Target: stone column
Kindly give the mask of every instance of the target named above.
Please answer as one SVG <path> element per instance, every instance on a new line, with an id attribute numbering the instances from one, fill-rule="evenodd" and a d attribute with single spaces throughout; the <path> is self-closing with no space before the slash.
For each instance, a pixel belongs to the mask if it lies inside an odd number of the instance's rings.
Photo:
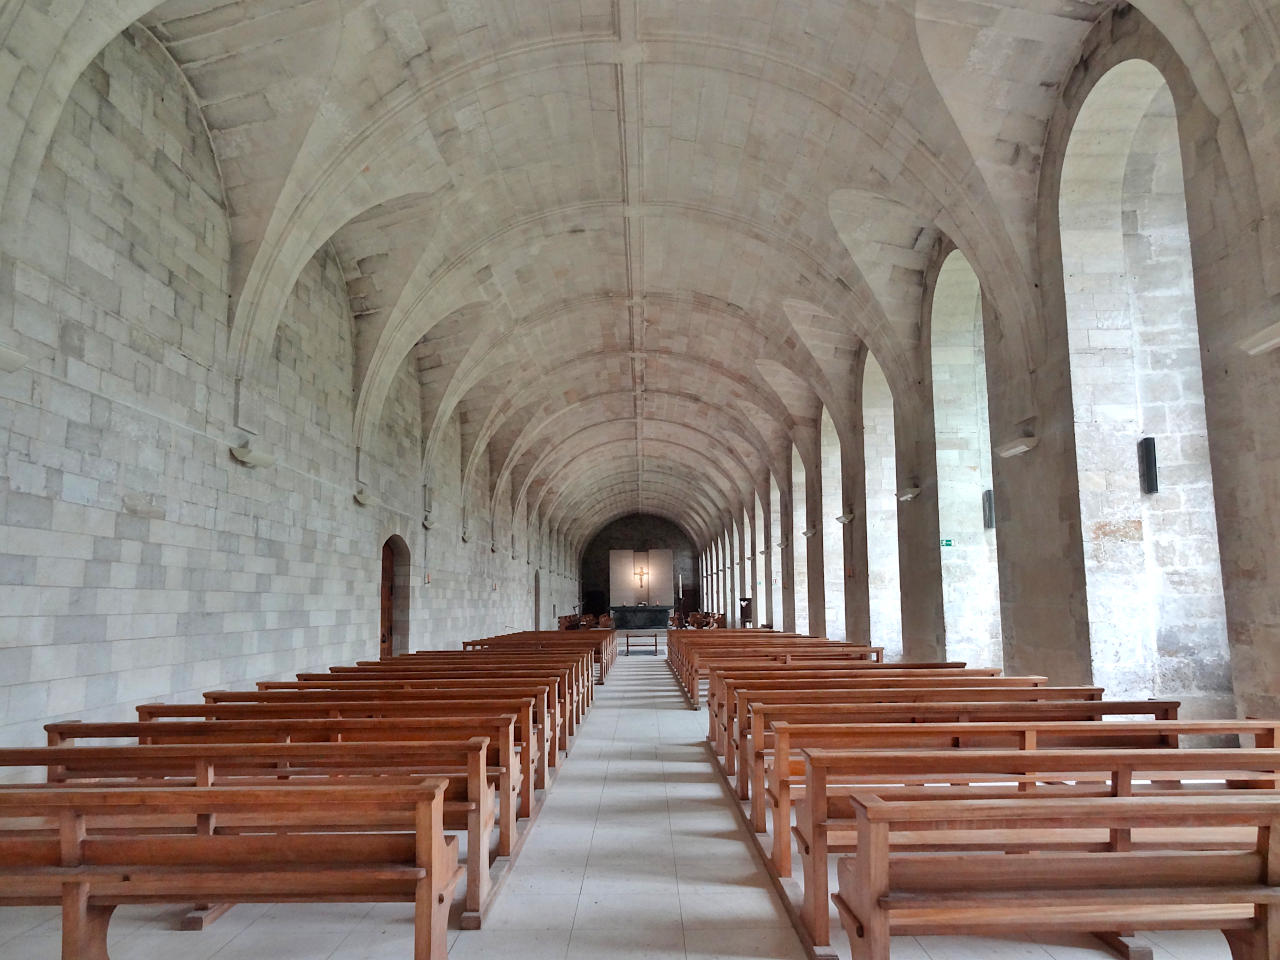
<path id="1" fill-rule="evenodd" d="M 791 484 L 789 475 L 784 478 L 778 478 L 779 496 L 779 512 L 780 528 L 778 532 L 779 541 L 782 546 L 780 553 L 782 568 L 781 572 L 782 600 L 782 629 L 786 632 L 794 632 L 796 628 L 793 551 L 795 547 L 794 514 L 791 503 Z"/>
<path id="2" fill-rule="evenodd" d="M 852 520 L 843 525 L 845 618 L 847 639 L 852 642 L 873 643 L 870 633 L 870 605 L 868 572 L 865 454 L 861 407 L 857 404 L 858 418 L 852 428 L 849 442 L 841 445 L 843 497 L 844 510 L 853 514 Z"/>
<path id="3" fill-rule="evenodd" d="M 905 658 L 913 660 L 945 660 L 945 631 L 943 609 L 936 470 L 931 388 L 925 382 L 910 408 L 895 402 L 895 431 L 897 454 L 897 481 L 899 491 L 918 486 L 920 492 L 913 500 L 899 502 L 898 518 L 903 650 Z"/>

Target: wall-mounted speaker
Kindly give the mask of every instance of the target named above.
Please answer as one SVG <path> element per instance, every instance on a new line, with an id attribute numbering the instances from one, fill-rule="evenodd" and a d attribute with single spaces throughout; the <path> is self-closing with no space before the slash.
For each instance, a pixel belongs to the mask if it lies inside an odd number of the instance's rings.
<path id="1" fill-rule="evenodd" d="M 996 524 L 995 511 L 994 493 L 993 489 L 983 490 L 982 502 L 983 528 L 989 530 L 994 529 Z"/>
<path id="2" fill-rule="evenodd" d="M 1137 444 L 1138 453 L 1140 486 L 1143 494 L 1153 494 L 1159 491 L 1156 446 L 1155 437 L 1144 437 Z"/>

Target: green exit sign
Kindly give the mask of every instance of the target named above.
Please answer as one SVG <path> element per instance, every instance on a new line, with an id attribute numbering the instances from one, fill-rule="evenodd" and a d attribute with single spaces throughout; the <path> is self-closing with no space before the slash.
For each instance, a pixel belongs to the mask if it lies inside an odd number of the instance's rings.
<path id="1" fill-rule="evenodd" d="M 939 542 L 941 547 L 953 547 L 953 539 L 943 539 Z"/>

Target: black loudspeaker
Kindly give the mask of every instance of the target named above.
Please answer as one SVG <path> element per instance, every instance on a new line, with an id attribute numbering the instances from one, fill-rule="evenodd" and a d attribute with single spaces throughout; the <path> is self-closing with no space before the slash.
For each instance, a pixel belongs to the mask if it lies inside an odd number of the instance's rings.
<path id="1" fill-rule="evenodd" d="M 996 523 L 995 512 L 994 491 L 990 489 L 983 491 L 982 500 L 983 528 L 989 530 L 995 528 Z"/>
<path id="2" fill-rule="evenodd" d="M 1157 493 L 1159 488 L 1155 437 L 1144 437 L 1137 443 L 1138 453 L 1140 484 L 1142 494 L 1152 494 Z"/>

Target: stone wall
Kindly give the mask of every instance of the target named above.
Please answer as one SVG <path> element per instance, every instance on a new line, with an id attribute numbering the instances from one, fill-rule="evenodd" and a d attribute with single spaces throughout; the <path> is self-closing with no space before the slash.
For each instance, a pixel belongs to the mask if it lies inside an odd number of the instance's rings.
<path id="1" fill-rule="evenodd" d="M 247 469 L 228 454 L 245 437 L 232 427 L 233 379 L 227 373 L 228 228 L 219 175 L 199 113 L 186 96 L 184 77 L 147 33 L 135 27 L 107 46 L 78 81 L 49 148 L 29 216 L 25 261 L 16 265 L 15 345 L 33 359 L 24 370 L 0 378 L 0 436 L 6 456 L 0 487 L 0 591 L 0 744 L 40 744 L 40 724 L 51 719 L 127 719 L 138 701 L 196 698 L 205 689 L 234 686 L 377 654 L 381 544 L 399 533 L 411 550 L 410 644 L 455 647 L 461 640 L 531 624 L 533 573 L 525 560 L 459 541 L 459 491 L 441 491 L 439 521 L 428 536 L 421 527 L 419 387 L 408 363 L 401 368 L 376 441 L 364 454 L 373 502 L 355 503 L 351 320 L 341 268 L 326 247 L 304 269 L 283 315 L 267 371 L 262 435 L 253 441 L 275 455 L 274 465 Z M 548 577 L 548 594 L 561 600 L 577 590 L 569 576 Z"/>

